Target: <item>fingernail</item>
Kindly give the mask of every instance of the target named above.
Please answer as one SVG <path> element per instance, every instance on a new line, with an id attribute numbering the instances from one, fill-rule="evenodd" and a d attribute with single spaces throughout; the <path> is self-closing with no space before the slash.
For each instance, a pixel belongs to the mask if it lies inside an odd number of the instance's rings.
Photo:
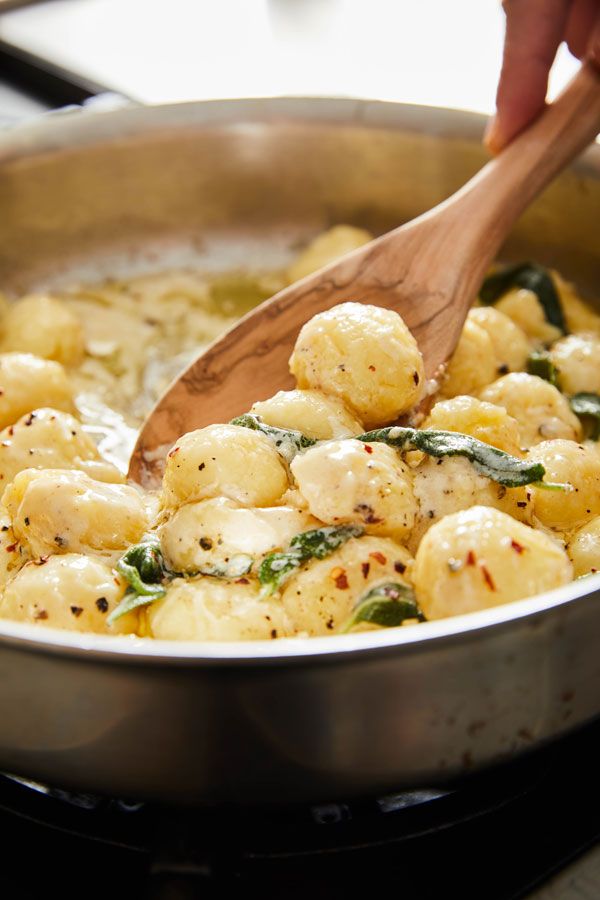
<path id="1" fill-rule="evenodd" d="M 501 146 L 500 141 L 500 135 L 497 118 L 496 116 L 492 116 L 488 121 L 484 132 L 483 141 L 486 148 L 493 154 L 499 152 Z"/>

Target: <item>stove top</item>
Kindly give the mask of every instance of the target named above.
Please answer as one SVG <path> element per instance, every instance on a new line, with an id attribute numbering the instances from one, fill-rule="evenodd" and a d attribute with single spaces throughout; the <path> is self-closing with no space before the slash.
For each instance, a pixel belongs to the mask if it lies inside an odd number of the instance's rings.
<path id="1" fill-rule="evenodd" d="M 598 760 L 600 756 L 600 723 L 596 723 L 556 744 L 519 760 L 444 788 L 427 788 L 341 803 L 275 808 L 226 806 L 207 809 L 182 809 L 66 792 L 10 776 L 0 776 L 1 892 L 3 900 L 38 898 L 56 890 L 62 898 L 79 897 L 185 898 L 226 897 L 254 890 L 266 898 L 348 898 L 393 885 L 405 900 L 433 900 L 443 896 L 465 900 L 511 900 L 530 896 L 531 892 L 600 840 Z M 589 894 L 548 893 L 557 900 L 576 897 L 600 898 L 600 885 L 593 885 Z"/>

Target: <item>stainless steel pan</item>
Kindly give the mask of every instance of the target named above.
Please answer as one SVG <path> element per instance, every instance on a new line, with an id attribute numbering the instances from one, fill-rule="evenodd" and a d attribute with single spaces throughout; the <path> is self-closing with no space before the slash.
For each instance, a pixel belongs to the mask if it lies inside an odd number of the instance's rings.
<path id="1" fill-rule="evenodd" d="M 404 629 L 326 639 L 228 644 L 184 644 L 74 635 L 0 620 L 0 769 L 71 788 L 184 802 L 320 799 L 437 781 L 513 756 L 555 737 L 600 714 L 600 577 L 594 576 L 552 593 L 485 612 Z M 222 266 L 245 262 L 278 264 L 300 240 L 335 222 L 352 222 L 380 232 L 421 212 L 452 192 L 482 164 L 482 118 L 464 113 L 348 100 L 291 99 L 214 102 L 51 117 L 9 132 L 0 140 L 0 285 L 13 292 L 104 273 L 122 273 L 191 261 Z M 587 292 L 600 287 L 600 148 L 595 147 L 524 216 L 504 252 L 507 257 L 532 257 L 558 268 Z"/>

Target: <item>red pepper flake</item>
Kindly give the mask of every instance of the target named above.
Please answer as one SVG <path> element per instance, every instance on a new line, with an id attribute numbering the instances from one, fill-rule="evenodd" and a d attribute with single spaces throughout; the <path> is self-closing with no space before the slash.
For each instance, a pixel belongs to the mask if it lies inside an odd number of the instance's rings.
<path id="1" fill-rule="evenodd" d="M 369 557 L 374 559 L 382 565 L 384 565 L 387 563 L 387 559 L 384 554 L 378 551 L 374 551 L 369 553 Z"/>
<path id="2" fill-rule="evenodd" d="M 38 610 L 34 615 L 34 620 L 44 620 L 48 619 L 48 614 L 46 610 Z"/>
<path id="3" fill-rule="evenodd" d="M 476 561 L 476 556 L 473 550 L 469 550 L 466 559 L 466 564 L 471 566 L 475 565 Z"/>
<path id="4" fill-rule="evenodd" d="M 368 367 L 370 371 L 374 372 L 376 371 L 376 367 L 372 365 L 369 365 Z"/>
<path id="5" fill-rule="evenodd" d="M 364 449 L 366 453 L 371 454 L 373 453 L 373 448 L 368 444 L 364 444 Z"/>
<path id="6" fill-rule="evenodd" d="M 5 550 L 9 553 L 15 552 L 16 549 L 18 545 L 17 542 L 11 544 L 6 546 Z"/>
<path id="7" fill-rule="evenodd" d="M 361 564 L 361 569 L 364 580 L 368 577 L 370 569 L 370 563 L 366 562 L 365 562 Z"/>
<path id="8" fill-rule="evenodd" d="M 179 453 L 180 448 L 179 446 L 175 446 L 177 447 L 172 448 L 167 455 L 168 457 L 169 458 L 173 457 L 178 451 Z"/>
<path id="9" fill-rule="evenodd" d="M 245 577 L 241 577 L 234 582 L 237 584 L 245 585 L 249 584 L 249 580 Z"/>
<path id="10" fill-rule="evenodd" d="M 495 583 L 489 571 L 485 565 L 481 564 L 480 568 L 486 584 L 490 590 L 496 592 L 497 590 Z"/>
<path id="11" fill-rule="evenodd" d="M 517 553 L 522 554 L 526 548 L 513 539 L 511 541 L 511 546 L 513 550 Z"/>
<path id="12" fill-rule="evenodd" d="M 330 572 L 331 576 L 334 581 L 336 588 L 340 590 L 345 590 L 349 588 L 348 578 L 344 569 L 340 567 L 336 567 Z"/>

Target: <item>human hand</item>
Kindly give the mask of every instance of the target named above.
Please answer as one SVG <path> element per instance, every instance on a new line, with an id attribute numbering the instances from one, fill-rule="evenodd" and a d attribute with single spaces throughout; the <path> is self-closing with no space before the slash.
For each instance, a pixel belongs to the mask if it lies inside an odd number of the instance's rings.
<path id="1" fill-rule="evenodd" d="M 543 110 L 548 84 L 548 75 L 560 43 L 564 40 L 573 54 L 580 59 L 587 59 L 600 68 L 600 0 L 502 0 L 506 16 L 506 29 L 502 68 L 496 98 L 497 113 L 488 124 L 484 139 L 487 149 L 496 154 L 533 120 Z"/>

